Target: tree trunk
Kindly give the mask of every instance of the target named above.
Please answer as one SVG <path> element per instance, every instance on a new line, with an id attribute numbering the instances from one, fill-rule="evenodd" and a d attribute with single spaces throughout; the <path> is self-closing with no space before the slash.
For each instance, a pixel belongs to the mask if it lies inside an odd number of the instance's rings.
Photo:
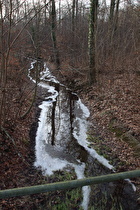
<path id="1" fill-rule="evenodd" d="M 61 0 L 59 0 L 59 19 L 58 17 L 59 21 L 59 31 L 61 27 Z"/>
<path id="2" fill-rule="evenodd" d="M 75 26 L 75 5 L 76 7 L 75 2 L 76 4 L 75 0 L 73 0 L 72 9 L 72 31 L 74 36 Z"/>
<path id="3" fill-rule="evenodd" d="M 118 18 L 119 8 L 120 0 L 117 0 L 116 5 L 115 15 L 114 24 L 114 33 L 117 29 L 118 23 Z"/>
<path id="4" fill-rule="evenodd" d="M 88 40 L 89 56 L 89 73 L 88 77 L 89 83 L 90 85 L 95 83 L 97 81 L 96 76 L 97 72 L 96 65 L 96 33 L 97 17 L 97 12 L 98 4 L 98 0 L 90 0 L 90 11 L 89 28 L 89 35 Z"/>
<path id="5" fill-rule="evenodd" d="M 114 15 L 115 7 L 116 0 L 111 0 L 110 7 L 110 16 L 109 17 L 111 25 L 113 24 Z"/>
<path id="6" fill-rule="evenodd" d="M 10 48 L 11 35 L 12 19 L 12 8 L 13 4 L 12 0 L 10 0 L 9 3 L 9 12 L 8 16 L 9 24 L 7 40 L 7 48 L 4 43 L 5 43 L 4 36 L 4 25 L 3 12 L 2 3 L 0 0 L 0 19 L 1 23 L 0 32 L 1 52 L 1 61 L 0 72 L 1 70 L 0 76 L 1 92 L 0 97 L 1 101 L 0 106 L 0 126 L 5 123 L 5 111 L 6 99 L 6 95 L 7 77 L 7 71 L 9 58 Z"/>
<path id="7" fill-rule="evenodd" d="M 118 16 L 119 8 L 120 0 L 113 0 L 111 1 L 110 10 L 110 18 L 109 16 L 110 20 L 110 36 L 111 44 L 114 38 L 115 32 L 117 30 L 118 20 Z"/>
<path id="8" fill-rule="evenodd" d="M 59 53 L 58 50 L 57 46 L 56 33 L 56 11 L 55 4 L 55 0 L 52 0 L 52 5 L 51 18 L 52 22 L 51 20 L 51 33 L 53 46 L 54 56 L 54 60 L 58 70 L 60 67 Z"/>

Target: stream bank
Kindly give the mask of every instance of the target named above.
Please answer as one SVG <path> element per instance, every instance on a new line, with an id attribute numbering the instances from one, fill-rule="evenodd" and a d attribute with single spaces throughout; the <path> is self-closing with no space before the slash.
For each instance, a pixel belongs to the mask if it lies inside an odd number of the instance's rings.
<path id="1" fill-rule="evenodd" d="M 120 172 L 132 170 L 139 169 L 140 163 L 140 152 L 139 148 L 140 140 L 140 120 L 139 116 L 140 102 L 139 93 L 140 76 L 133 72 L 129 73 L 127 72 L 123 72 L 114 74 L 101 72 L 99 74 L 98 83 L 90 87 L 87 85 L 87 81 L 86 70 L 82 69 L 80 71 L 73 68 L 69 68 L 63 69 L 59 72 L 55 71 L 55 69 L 52 63 L 48 63 L 49 67 L 53 73 L 62 82 L 69 87 L 74 91 L 76 91 L 84 103 L 89 109 L 91 114 L 90 119 L 92 123 L 92 127 L 89 133 L 89 139 L 94 146 L 97 152 L 107 158 L 114 167 L 117 172 Z M 131 181 L 136 185 L 137 189 L 137 195 L 140 199 L 140 179 L 138 178 Z M 121 135 L 116 134 L 118 129 L 122 129 Z M 111 128 L 113 121 L 115 124 L 116 130 Z"/>
<path id="2" fill-rule="evenodd" d="M 108 186 L 108 184 L 100 185 L 96 188 L 97 187 L 93 188 L 93 190 L 91 186 L 91 191 L 93 194 L 90 198 L 90 206 L 94 205 L 95 206 L 99 208 L 101 208 L 102 198 L 100 204 L 99 200 L 99 196 L 101 198 L 103 195 L 103 200 L 105 200 L 107 206 L 110 205 L 110 207 L 115 209 L 116 208 L 131 209 L 135 209 L 137 208 L 135 193 L 134 193 L 131 185 L 127 182 L 124 181 L 120 184 L 112 183 L 112 184 Z M 97 153 L 95 154 L 95 150 L 90 146 L 88 150 L 88 148 L 86 149 L 90 152 L 89 153 L 94 153 L 94 161 L 89 155 L 88 159 L 86 156 L 86 162 L 85 160 L 86 166 L 86 176 L 95 176 L 108 173 L 111 173 L 110 169 L 107 169 L 106 165 L 103 164 L 104 160 L 99 164 L 98 159 L 99 161 Z M 71 154 L 71 153 L 68 149 L 67 156 L 65 155 L 62 156 L 61 151 L 54 147 L 55 143 L 54 142 L 54 134 L 52 134 L 51 137 L 51 149 L 50 146 L 48 148 L 48 142 L 45 146 L 45 150 L 47 153 L 50 152 L 58 158 L 58 154 L 60 156 L 61 153 L 61 159 L 68 158 L 68 154 Z M 48 77 L 47 78 L 44 74 L 43 79 L 45 78 L 45 80 L 50 82 L 51 81 L 51 86 L 54 82 L 53 80 L 53 83 L 50 79 L 50 72 L 48 72 L 45 68 L 44 72 L 47 73 Z M 36 166 L 40 165 L 46 175 L 50 175 L 53 173 L 48 174 L 48 173 L 44 171 L 46 166 L 42 168 L 42 161 L 38 163 L 40 164 L 35 164 Z M 52 102 L 51 96 L 50 96 L 46 98 L 47 103 L 51 101 Z M 56 113 L 53 110 L 54 110 L 54 106 L 52 106 L 52 112 L 52 113 Z M 56 93 L 53 88 L 53 97 L 55 93 L 56 95 Z M 67 167 L 63 166 L 67 172 L 68 168 Z M 74 155 L 75 153 L 72 152 L 71 158 Z M 44 158 L 46 159 L 44 160 L 48 160 L 48 156 Z M 40 114 L 40 123 L 42 118 Z M 59 144 L 59 148 L 61 146 L 62 148 L 62 144 Z M 39 107 L 42 109 L 43 102 L 41 106 Z M 44 156 L 42 156 L 41 160 L 43 160 Z M 96 196 L 95 195 L 95 191 L 98 191 L 97 192 Z M 70 116 L 70 118 L 70 123 L 72 120 Z M 42 139 L 42 135 L 41 133 L 41 137 L 40 141 Z M 64 141 L 64 134 L 62 138 Z M 48 149 L 46 151 L 46 147 L 47 145 Z M 54 114 L 51 114 L 51 116 L 54 116 Z M 84 160 L 82 159 L 78 159 L 82 161 Z M 87 210 L 87 207 L 83 208 Z M 57 87 L 57 91 L 60 87 L 58 89 L 58 84 Z M 43 117 L 44 115 L 44 110 L 43 112 Z M 55 119 L 54 121 L 53 119 L 53 125 L 54 123 Z M 47 138 L 47 143 L 48 141 L 48 136 Z M 69 157 L 69 162 L 70 160 L 70 155 Z M 119 205 L 121 207 L 116 207 Z M 47 85 L 43 85 L 44 87 Z M 63 87 L 65 90 L 67 89 Z M 67 101 L 65 97 L 64 97 L 66 101 Z M 76 100 L 78 100 L 77 98 L 76 96 Z M 56 107 L 56 103 L 55 101 L 55 105 Z M 43 143 L 44 145 L 44 141 L 43 139 Z M 57 167 L 56 170 L 58 171 Z M 92 198 L 97 197 L 94 199 Z M 94 152 L 91 152 L 93 150 Z M 50 92 L 52 91 L 47 91 Z M 53 150 L 52 148 L 53 145 Z M 72 162 L 73 164 L 73 159 Z M 80 176 L 82 179 L 81 175 Z"/>
<path id="3" fill-rule="evenodd" d="M 2 177 L 1 184 L 2 189 L 6 189 L 15 187 L 19 187 L 43 184 L 59 181 L 67 180 L 76 179 L 76 175 L 74 171 L 63 172 L 61 171 L 56 172 L 51 176 L 43 176 L 41 170 L 37 170 L 33 165 L 35 158 L 34 152 L 36 131 L 38 124 L 38 118 L 40 114 L 40 110 L 38 107 L 42 100 L 41 94 L 45 94 L 39 87 L 38 92 L 37 106 L 35 106 L 31 113 L 30 117 L 22 121 L 23 122 L 18 121 L 18 127 L 22 128 L 22 133 L 20 129 L 13 132 L 17 134 L 12 136 L 16 137 L 15 138 L 17 144 L 18 142 L 18 148 L 24 158 L 24 160 L 16 154 L 15 149 L 11 141 L 7 138 L 2 137 L 1 144 L 3 149 L 1 153 L 1 160 L 2 164 L 1 177 Z M 7 199 L 0 201 L 0 209 L 4 210 L 11 209 L 27 209 L 31 209 L 35 210 L 47 208 L 48 209 L 57 209 L 57 207 L 60 209 L 80 209 L 79 206 L 82 201 L 81 192 L 81 188 L 76 191 L 59 191 L 52 193 L 43 194 L 21 197 L 17 198 Z M 91 116 L 94 116 L 94 121 L 92 129 L 92 135 L 96 141 L 94 144 L 99 150 L 103 147 L 103 153 L 104 155 L 106 150 L 104 147 L 104 143 L 107 146 L 110 141 L 114 152 L 109 151 L 105 153 L 109 153 L 108 157 L 113 157 L 115 160 L 115 153 L 117 154 L 123 150 L 118 149 L 117 144 L 117 140 L 112 138 L 109 133 L 107 138 L 107 131 L 106 122 L 102 127 L 102 120 L 98 119 L 98 124 L 97 122 L 97 118 L 94 113 L 99 114 L 97 109 L 94 105 L 94 111 L 92 111 L 91 103 L 91 99 L 87 97 L 91 90 L 85 94 L 85 96 L 78 91 L 82 99 L 86 105 L 90 108 Z M 99 188 L 95 188 L 98 186 L 94 186 L 93 193 L 91 199 L 95 199 L 96 209 L 108 210 L 107 203 L 106 195 L 103 195 L 101 200 Z M 121 166 L 123 171 L 128 171 L 130 166 L 136 169 L 137 165 L 136 166 L 133 160 L 130 165 L 126 165 L 125 163 Z M 30 134 L 30 141 L 28 135 L 29 126 L 33 122 L 29 122 L 29 120 L 34 122 L 31 127 Z M 120 146 L 125 151 L 127 151 L 127 154 L 131 155 L 130 151 L 128 151 L 128 147 L 124 147 Z M 115 192 L 117 193 L 117 189 L 121 189 L 122 183 L 115 183 L 119 184 L 120 188 L 116 188 Z M 114 203 L 110 199 L 110 204 L 113 208 Z M 133 179 L 134 185 L 138 180 Z M 111 140 L 115 141 L 115 146 L 111 141 Z M 125 159 L 130 160 L 129 155 Z M 34 118 L 34 111 L 37 114 Z M 116 165 L 119 163 L 116 159 Z M 93 206 L 88 209 L 94 209 Z M 83 89 L 80 91 L 84 93 Z M 129 199 L 127 196 L 126 201 Z M 135 163 L 138 161 L 135 159 Z M 116 200 L 115 196 L 113 200 Z M 116 205 L 118 203 L 115 201 Z M 97 105 L 100 107 L 100 104 Z M 103 117 L 106 115 L 102 115 Z M 117 209 L 114 207 L 115 210 Z M 5 174 L 5 176 L 2 175 Z"/>

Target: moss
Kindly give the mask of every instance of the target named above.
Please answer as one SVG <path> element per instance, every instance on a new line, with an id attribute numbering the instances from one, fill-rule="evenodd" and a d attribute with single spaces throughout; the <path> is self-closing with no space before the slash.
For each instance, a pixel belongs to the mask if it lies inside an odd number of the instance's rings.
<path id="1" fill-rule="evenodd" d="M 131 146 L 134 147 L 138 145 L 140 143 L 134 138 L 135 137 L 131 135 L 131 134 L 127 132 L 125 133 L 121 136 L 121 139 L 126 142 Z"/>
<path id="2" fill-rule="evenodd" d="M 105 116 L 106 115 L 112 117 L 114 113 L 114 110 L 104 110 L 106 111 L 103 110 L 100 114 L 100 116 Z"/>
<path id="3" fill-rule="evenodd" d="M 88 133 L 87 138 L 88 141 L 93 143 L 94 141 L 94 143 L 98 143 L 100 140 L 99 136 L 94 136 L 90 134 L 89 135 Z"/>
<path id="4" fill-rule="evenodd" d="M 62 210 L 73 209 L 79 209 L 83 210 L 82 209 L 79 205 L 80 205 L 82 200 L 82 195 L 81 190 L 82 189 L 78 188 L 73 190 L 68 190 L 65 192 L 65 196 L 61 197 L 57 196 L 55 198 L 54 204 L 56 205 L 51 205 L 53 204 L 53 200 L 51 203 L 50 201 L 50 209 L 55 210 L 60 210 L 64 209 Z"/>
<path id="5" fill-rule="evenodd" d="M 140 155 L 140 146 L 137 145 L 140 145 L 138 140 L 128 132 L 127 128 L 121 123 L 123 122 L 118 122 L 120 121 L 115 118 L 113 118 L 110 120 L 109 127 L 110 131 L 114 132 L 117 138 L 118 136 L 121 140 L 126 142 L 129 146 L 133 147 L 134 153 L 135 156 L 139 157 Z"/>
<path id="6" fill-rule="evenodd" d="M 122 124 L 119 124 L 115 122 L 110 122 L 109 127 L 110 131 L 114 132 L 115 133 L 117 137 L 119 137 L 125 133 L 126 131 L 125 125 L 124 127 Z"/>
<path id="7" fill-rule="evenodd" d="M 115 170 L 118 170 L 123 167 L 121 166 L 127 165 L 127 162 L 121 161 L 120 160 L 112 151 L 112 150 L 109 146 L 103 143 L 109 141 L 106 139 L 104 139 L 100 136 L 93 136 L 96 134 L 88 134 L 88 138 L 87 139 L 89 142 L 89 147 L 95 149 L 98 154 L 101 155 L 108 160 L 109 160 L 109 163 L 114 166 Z"/>
<path id="8" fill-rule="evenodd" d="M 103 140 L 101 136 L 96 136 L 88 134 L 87 140 L 89 141 L 89 147 L 95 149 L 98 154 L 109 160 L 110 160 L 111 149 L 103 142 L 107 140 L 104 139 Z"/>
<path id="9" fill-rule="evenodd" d="M 119 120 L 115 117 L 112 117 L 109 123 L 109 127 L 110 131 L 114 132 L 116 135 L 117 137 L 118 135 L 118 137 L 122 135 L 126 132 L 127 132 L 127 127 Z"/>
<path id="10" fill-rule="evenodd" d="M 122 201 L 116 200 L 118 199 L 114 196 L 109 195 L 108 196 L 106 192 L 103 193 L 99 192 L 95 187 L 94 192 L 94 205 L 91 206 L 87 209 L 92 210 L 104 210 L 109 209 L 114 210 L 118 209 L 116 210 L 122 210 L 123 208 L 121 202 Z"/>
<path id="11" fill-rule="evenodd" d="M 138 144 L 134 147 L 134 155 L 139 158 L 140 156 L 140 143 Z"/>
<path id="12" fill-rule="evenodd" d="M 62 190 L 58 191 L 58 190 L 54 192 L 50 192 L 46 193 L 46 200 L 41 204 L 40 204 L 38 209 L 49 209 L 56 210 L 79 209 L 83 210 L 82 209 L 80 206 L 80 205 L 82 202 L 82 192 L 81 188 L 75 188 L 77 189 L 67 190 Z M 73 169 L 69 170 L 61 171 L 56 171 L 53 175 L 49 176 L 44 176 L 39 184 L 43 184 L 57 182 L 76 179 L 76 175 Z"/>
<path id="13" fill-rule="evenodd" d="M 22 141 L 25 145 L 28 145 L 29 143 L 29 139 L 23 138 Z"/>

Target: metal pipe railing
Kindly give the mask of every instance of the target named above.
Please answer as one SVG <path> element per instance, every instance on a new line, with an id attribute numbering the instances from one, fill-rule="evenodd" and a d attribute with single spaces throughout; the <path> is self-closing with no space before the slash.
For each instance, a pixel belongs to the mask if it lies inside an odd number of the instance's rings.
<path id="1" fill-rule="evenodd" d="M 124 179 L 131 178 L 140 177 L 140 170 L 133 170 L 135 171 L 130 171 L 126 172 L 109 174 L 110 175 L 104 175 L 95 177 L 91 177 L 87 178 L 74 180 L 70 181 L 59 182 L 48 184 L 34 186 L 18 188 L 3 190 L 0 191 L 0 199 L 8 198 L 12 197 L 29 195 L 33 194 L 44 193 L 59 190 L 65 190 L 69 189 L 76 188 L 89 185 L 102 183 L 105 182 L 110 182 Z"/>

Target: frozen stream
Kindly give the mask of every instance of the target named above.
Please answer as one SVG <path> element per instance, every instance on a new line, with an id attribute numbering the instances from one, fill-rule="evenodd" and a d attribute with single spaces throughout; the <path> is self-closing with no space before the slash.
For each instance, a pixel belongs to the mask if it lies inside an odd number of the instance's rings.
<path id="1" fill-rule="evenodd" d="M 87 120 L 90 114 L 88 109 L 81 101 L 75 93 L 73 93 L 68 89 L 57 81 L 55 77 L 51 75 L 51 74 L 45 63 L 44 64 L 43 71 L 40 72 L 40 80 L 38 86 L 42 87 L 47 92 L 49 96 L 45 97 L 39 107 L 41 110 L 38 125 L 36 136 L 36 144 L 35 148 L 36 158 L 34 165 L 41 168 L 43 174 L 48 175 L 52 175 L 54 171 L 61 170 L 65 170 L 70 167 L 74 169 L 78 179 L 85 178 L 85 168 L 89 167 L 88 172 L 90 176 L 94 176 L 98 171 L 102 171 L 102 167 L 109 170 L 113 168 L 106 159 L 102 156 L 98 155 L 94 149 L 88 147 L 87 137 L 86 133 L 89 125 L 88 120 Z M 89 185 L 82 188 L 83 195 L 83 199 L 82 206 L 84 210 L 87 210 L 89 201 L 90 193 L 90 189 Z M 34 83 L 35 81 L 32 75 L 36 61 L 33 61 L 29 70 L 29 77 Z M 93 171 L 96 169 L 96 172 Z"/>

